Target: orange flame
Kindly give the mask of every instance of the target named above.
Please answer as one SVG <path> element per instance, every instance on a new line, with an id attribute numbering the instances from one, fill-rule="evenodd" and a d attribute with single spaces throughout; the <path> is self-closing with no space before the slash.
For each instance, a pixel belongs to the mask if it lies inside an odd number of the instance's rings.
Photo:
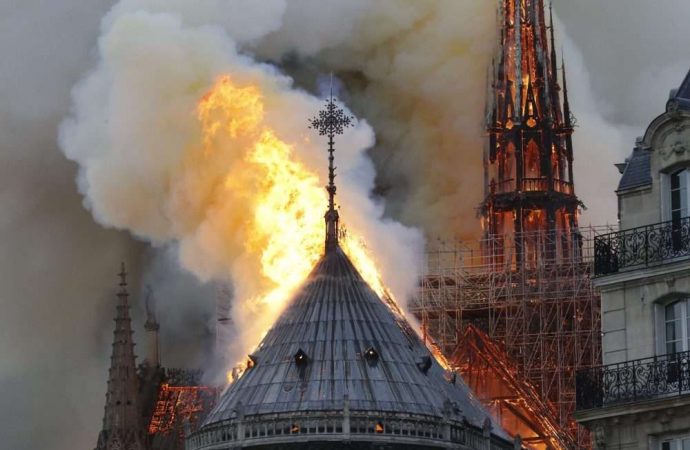
<path id="1" fill-rule="evenodd" d="M 249 206 L 243 226 L 246 230 L 245 253 L 256 256 L 260 262 L 260 294 L 251 299 L 240 299 L 242 306 L 261 313 L 264 323 L 254 324 L 251 347 L 257 345 L 284 307 L 290 297 L 306 278 L 324 251 L 324 213 L 327 203 L 327 195 L 317 175 L 297 159 L 291 145 L 281 140 L 265 121 L 265 99 L 261 89 L 254 85 L 240 86 L 227 75 L 218 80 L 212 89 L 199 103 L 197 112 L 203 134 L 204 154 L 209 155 L 222 146 L 239 140 L 244 144 L 238 147 L 248 149 L 243 156 L 246 165 L 240 170 L 230 170 L 225 182 L 225 188 L 236 196 L 243 198 Z M 341 240 L 341 245 L 363 277 L 380 296 L 385 295 L 380 273 L 363 240 L 351 229 Z M 227 374 L 230 381 L 238 377 L 247 365 L 241 362 L 236 369 Z"/>

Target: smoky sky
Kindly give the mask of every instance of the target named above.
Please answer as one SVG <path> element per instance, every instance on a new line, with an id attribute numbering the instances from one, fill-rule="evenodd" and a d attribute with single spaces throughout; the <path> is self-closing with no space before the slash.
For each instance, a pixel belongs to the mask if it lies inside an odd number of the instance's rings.
<path id="1" fill-rule="evenodd" d="M 116 274 L 120 261 L 127 261 L 131 272 L 136 332 L 135 339 L 142 336 L 140 292 L 146 279 L 164 287 L 156 296 L 165 337 L 170 364 L 200 364 L 204 359 L 197 342 L 205 342 L 213 309 L 213 289 L 171 266 L 165 250 L 155 249 L 124 232 L 98 226 L 85 208 L 75 182 L 78 167 L 65 159 L 57 144 L 58 125 L 69 112 L 71 89 L 94 64 L 100 20 L 113 4 L 110 0 L 76 1 L 0 0 L 0 203 L 0 400 L 0 450 L 50 449 L 69 450 L 94 447 L 102 415 L 115 301 Z M 622 130 L 628 142 L 610 151 L 624 158 L 651 120 L 663 111 L 669 90 L 676 87 L 690 68 L 690 4 L 685 0 L 644 1 L 640 0 L 554 0 L 554 7 L 567 34 L 582 55 L 582 68 L 589 76 L 593 99 L 607 121 Z M 578 159 L 575 164 L 584 169 L 589 163 Z M 587 134 L 583 124 L 576 132 Z M 180 355 L 193 355 L 187 362 Z M 618 176 L 612 166 L 610 176 Z"/>

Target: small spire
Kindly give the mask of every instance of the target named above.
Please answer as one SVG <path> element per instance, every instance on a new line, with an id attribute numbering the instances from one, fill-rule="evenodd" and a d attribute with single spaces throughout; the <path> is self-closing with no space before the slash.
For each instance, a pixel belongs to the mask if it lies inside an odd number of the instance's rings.
<path id="1" fill-rule="evenodd" d="M 118 275 L 120 279 L 114 331 L 111 358 L 111 364 L 107 386 L 106 401 L 102 430 L 99 436 L 96 450 L 105 450 L 113 448 L 111 444 L 116 443 L 124 448 L 135 450 L 145 450 L 146 432 L 141 420 L 141 401 L 137 376 L 136 359 L 134 352 L 133 332 L 131 327 L 130 308 L 128 303 L 127 282 L 126 278 L 127 274 L 124 262 L 122 262 Z"/>
<path id="2" fill-rule="evenodd" d="M 554 84 L 557 85 L 557 58 L 555 46 L 555 28 L 553 14 L 553 6 L 552 2 L 549 3 L 550 23 L 550 29 L 551 51 L 551 57 L 552 75 Z"/>
<path id="3" fill-rule="evenodd" d="M 121 289 L 120 290 L 121 293 L 127 293 L 127 274 L 128 274 L 126 270 L 125 263 L 121 261 L 121 268 L 119 273 L 118 274 L 119 279 L 120 277 L 120 281 L 119 285 Z"/>
<path id="4" fill-rule="evenodd" d="M 326 108 L 318 112 L 318 116 L 309 120 L 310 128 L 317 130 L 321 136 L 328 136 L 329 140 L 329 183 L 326 188 L 329 195 L 329 200 L 328 209 L 324 217 L 326 224 L 326 233 L 325 244 L 327 252 L 337 247 L 338 241 L 338 233 L 339 215 L 335 207 L 335 197 L 337 189 L 334 181 L 336 176 L 334 162 L 334 139 L 335 135 L 343 135 L 344 129 L 354 125 L 354 118 L 345 114 L 344 110 L 338 107 L 335 99 L 333 95 L 333 77 L 331 73 L 330 95 L 326 102 Z"/>
<path id="5" fill-rule="evenodd" d="M 153 367 L 160 367 L 160 347 L 158 334 L 160 327 L 155 315 L 155 305 L 153 299 L 153 289 L 147 285 L 146 290 L 145 308 L 146 312 L 146 319 L 144 327 L 147 333 L 148 347 L 146 359 Z"/>
<path id="6" fill-rule="evenodd" d="M 145 329 L 148 331 L 157 331 L 160 327 L 157 321 L 155 313 L 155 306 L 153 300 L 153 289 L 147 285 L 146 288 L 146 293 L 145 304 L 146 316 Z"/>
<path id="7" fill-rule="evenodd" d="M 514 112 L 518 115 L 514 119 L 519 122 L 521 121 L 522 103 L 522 91 L 523 87 L 522 80 L 522 55 L 523 51 L 522 46 L 522 7 L 519 1 L 515 9 L 515 75 L 516 83 L 515 108 Z"/>
<path id="8" fill-rule="evenodd" d="M 573 123 L 570 108 L 568 96 L 567 82 L 566 73 L 565 59 L 563 56 L 562 63 L 563 90 L 564 105 L 563 110 L 565 123 L 567 128 L 572 128 L 574 124 Z"/>

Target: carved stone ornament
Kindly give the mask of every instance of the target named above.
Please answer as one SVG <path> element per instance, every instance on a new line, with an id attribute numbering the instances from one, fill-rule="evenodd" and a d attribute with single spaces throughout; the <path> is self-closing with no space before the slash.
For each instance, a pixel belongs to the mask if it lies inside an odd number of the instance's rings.
<path id="1" fill-rule="evenodd" d="M 688 144 L 678 141 L 675 144 L 660 148 L 660 154 L 665 160 L 669 160 L 673 156 L 680 156 L 689 151 Z"/>

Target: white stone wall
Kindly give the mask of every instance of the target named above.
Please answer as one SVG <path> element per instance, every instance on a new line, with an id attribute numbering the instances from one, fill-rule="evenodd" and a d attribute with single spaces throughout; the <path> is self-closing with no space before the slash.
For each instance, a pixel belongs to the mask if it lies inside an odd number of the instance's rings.
<path id="1" fill-rule="evenodd" d="M 678 297 L 690 295 L 690 259 L 684 258 L 677 261 L 668 261 L 656 267 L 627 271 L 594 280 L 602 295 L 603 364 L 612 364 L 665 354 L 664 317 L 664 306 Z M 690 436 L 690 394 L 671 394 L 666 397 L 578 412 L 577 419 L 592 431 L 594 448 L 603 449 L 661 449 L 661 442 L 670 437 L 679 436 Z M 619 193 L 619 209 L 621 230 L 659 223 L 670 219 L 669 208 L 670 199 L 668 173 L 678 168 L 690 166 L 690 112 L 672 110 L 653 120 L 640 146 L 651 151 L 651 169 L 652 185 L 635 188 Z"/>
<path id="2" fill-rule="evenodd" d="M 690 260 L 685 260 L 663 266 L 605 277 L 595 281 L 602 293 L 602 300 L 603 364 L 610 364 L 650 357 L 665 353 L 663 346 L 663 337 L 657 335 L 661 333 L 659 321 L 665 304 L 681 296 L 690 296 Z"/>

